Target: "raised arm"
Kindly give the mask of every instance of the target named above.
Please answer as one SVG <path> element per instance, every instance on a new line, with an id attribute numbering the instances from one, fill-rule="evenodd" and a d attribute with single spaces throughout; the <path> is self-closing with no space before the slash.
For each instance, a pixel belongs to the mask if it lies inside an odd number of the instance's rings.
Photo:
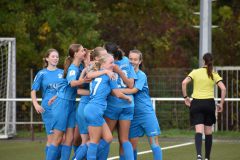
<path id="1" fill-rule="evenodd" d="M 190 77 L 187 77 L 183 80 L 182 85 L 182 92 L 184 100 L 186 105 L 190 107 L 191 100 L 190 99 L 187 95 L 187 86 L 190 81 L 191 83 L 191 78 Z"/>
<path id="2" fill-rule="evenodd" d="M 126 84 L 128 88 L 133 88 L 134 86 L 134 79 L 132 78 L 128 78 L 122 70 L 116 65 L 114 67 L 114 72 L 118 73 L 121 78 L 125 84 Z"/>
<path id="3" fill-rule="evenodd" d="M 99 70 L 101 71 L 96 71 L 88 72 L 86 76 L 88 79 L 92 79 L 100 76 L 106 74 L 108 75 L 110 79 L 113 79 L 114 77 L 114 73 L 112 71 L 106 70 Z"/>

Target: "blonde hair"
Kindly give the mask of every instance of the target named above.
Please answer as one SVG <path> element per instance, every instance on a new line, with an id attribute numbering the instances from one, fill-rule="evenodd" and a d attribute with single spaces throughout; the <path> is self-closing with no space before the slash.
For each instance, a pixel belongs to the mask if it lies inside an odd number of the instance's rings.
<path id="1" fill-rule="evenodd" d="M 96 71 L 100 70 L 100 69 L 103 63 L 104 64 L 108 59 L 108 58 L 112 57 L 112 58 L 114 57 L 110 54 L 106 54 L 106 55 L 101 56 L 98 61 L 94 61 L 96 62 L 91 66 L 90 65 L 89 71 Z"/>
<path id="2" fill-rule="evenodd" d="M 105 49 L 102 47 L 96 47 L 96 48 L 92 50 L 91 55 L 92 59 L 95 60 L 95 58 L 100 56 L 100 54 L 102 51 L 106 51 L 107 53 L 106 49 Z"/>

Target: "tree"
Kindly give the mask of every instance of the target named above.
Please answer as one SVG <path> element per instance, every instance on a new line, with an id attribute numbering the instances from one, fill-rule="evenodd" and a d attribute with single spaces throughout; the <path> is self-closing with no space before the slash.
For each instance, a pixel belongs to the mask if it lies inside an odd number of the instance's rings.
<path id="1" fill-rule="evenodd" d="M 67 53 L 68 47 L 71 43 L 78 43 L 83 44 L 84 47 L 92 48 L 101 44 L 99 31 L 95 27 L 98 22 L 99 22 L 97 14 L 93 10 L 95 6 L 92 2 L 84 0 L 75 0 L 69 1 L 65 0 L 61 1 L 54 0 L 30 1 L 18 0 L 20 1 L 12 1 L 2 0 L 0 3 L 0 35 L 3 37 L 16 37 L 17 43 L 17 82 L 25 82 L 29 82 L 30 75 L 29 69 L 33 67 L 34 71 L 41 69 L 42 65 L 42 58 L 48 48 L 56 48 L 60 53 L 61 65 Z M 30 85 L 26 84 L 20 95 L 29 97 Z M 26 74 L 25 80 L 21 79 Z M 18 83 L 17 85 L 23 85 L 22 83 Z"/>

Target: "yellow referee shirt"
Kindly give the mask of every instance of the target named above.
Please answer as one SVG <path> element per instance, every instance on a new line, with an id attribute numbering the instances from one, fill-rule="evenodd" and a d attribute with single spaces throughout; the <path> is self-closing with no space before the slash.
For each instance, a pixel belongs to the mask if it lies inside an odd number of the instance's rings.
<path id="1" fill-rule="evenodd" d="M 214 98 L 214 85 L 223 79 L 217 74 L 219 73 L 213 72 L 212 71 L 213 76 L 213 80 L 209 77 L 208 76 L 207 72 L 207 68 L 203 67 L 205 68 L 201 68 L 193 70 L 188 76 L 193 80 L 193 91 L 192 98 L 199 99 L 205 99 Z"/>

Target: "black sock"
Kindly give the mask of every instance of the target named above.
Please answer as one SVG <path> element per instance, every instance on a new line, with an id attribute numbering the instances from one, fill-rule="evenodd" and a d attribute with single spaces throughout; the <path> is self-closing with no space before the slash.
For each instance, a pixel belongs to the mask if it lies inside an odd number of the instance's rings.
<path id="1" fill-rule="evenodd" d="M 205 158 L 210 159 L 210 155 L 212 146 L 212 135 L 205 135 Z"/>
<path id="2" fill-rule="evenodd" d="M 202 133 L 196 133 L 195 136 L 195 145 L 197 153 L 197 155 L 201 155 L 202 156 L 201 150 L 202 146 Z"/>

